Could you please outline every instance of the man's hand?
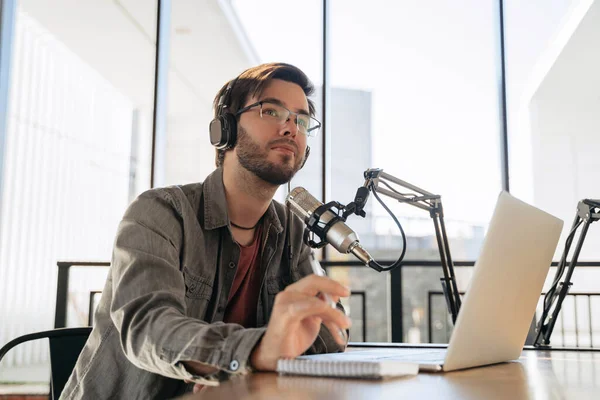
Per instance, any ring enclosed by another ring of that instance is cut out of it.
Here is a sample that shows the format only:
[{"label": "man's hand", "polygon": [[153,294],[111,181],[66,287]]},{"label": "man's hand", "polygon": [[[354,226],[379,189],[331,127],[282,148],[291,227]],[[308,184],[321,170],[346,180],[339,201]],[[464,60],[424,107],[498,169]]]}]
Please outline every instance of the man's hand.
[{"label": "man's hand", "polygon": [[256,369],[266,371],[274,371],[278,360],[282,358],[293,358],[302,354],[311,346],[318,335],[321,323],[325,324],[340,345],[346,346],[346,338],[343,330],[350,327],[351,321],[343,312],[317,297],[318,293],[327,293],[335,303],[341,297],[346,297],[350,295],[349,289],[337,282],[327,277],[322,277],[312,274],[290,285],[283,291],[276,295],[273,310],[265,333],[262,339],[251,355],[250,363]]}]

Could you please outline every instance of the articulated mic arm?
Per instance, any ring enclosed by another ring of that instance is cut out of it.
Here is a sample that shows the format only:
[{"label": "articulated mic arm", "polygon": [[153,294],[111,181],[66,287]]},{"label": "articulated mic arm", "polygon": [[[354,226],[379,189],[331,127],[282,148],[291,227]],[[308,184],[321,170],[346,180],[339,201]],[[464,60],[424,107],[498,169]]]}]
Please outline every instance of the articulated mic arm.
[{"label": "articulated mic arm", "polygon": [[[578,203],[576,215],[570,232],[565,242],[565,247],[555,275],[554,280],[544,299],[542,315],[537,325],[534,346],[539,347],[549,346],[551,335],[563,302],[572,284],[571,279],[590,224],[600,219],[600,199],[583,199]],[[566,260],[576,232],[580,225],[583,225],[564,281],[559,283],[566,268]]]},{"label": "articulated mic arm", "polygon": [[[364,172],[365,182],[358,190],[354,201],[345,207],[343,218],[353,213],[365,217],[364,209],[370,191],[393,217],[397,221],[392,213],[379,198],[377,194],[382,194],[398,201],[420,208],[429,212],[434,224],[438,247],[444,276],[440,279],[450,315],[455,324],[461,303],[454,273],[454,268],[451,256],[444,222],[441,196],[433,194],[386,173],[381,169],[370,169]],[[394,189],[388,182],[410,190],[414,193],[402,193]],[[403,253],[399,260],[402,260],[407,243],[404,242]],[[388,188],[380,187],[380,184]]]}]

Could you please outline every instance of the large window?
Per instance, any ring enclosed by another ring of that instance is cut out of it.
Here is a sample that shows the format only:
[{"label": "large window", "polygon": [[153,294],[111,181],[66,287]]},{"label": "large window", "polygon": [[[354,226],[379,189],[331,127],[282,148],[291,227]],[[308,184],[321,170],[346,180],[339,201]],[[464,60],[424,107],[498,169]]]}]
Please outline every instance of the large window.
[{"label": "large window", "polygon": [[[4,163],[0,171],[4,176],[0,216],[0,344],[23,334],[50,329],[53,325],[58,260],[109,260],[117,225],[130,200],[150,185],[150,148],[152,128],[156,15],[156,1],[143,3],[119,2],[88,2],[18,0],[13,41]],[[19,347],[9,353],[3,363],[1,380],[46,380],[48,375],[37,376],[29,369],[13,377],[10,367],[20,367],[47,361],[44,341],[36,341]],[[74,325],[87,325],[88,292],[80,296],[78,285],[72,281],[69,307]],[[101,290],[104,282],[91,274],[83,279],[82,285]]]},{"label": "large window", "polygon": [[[363,184],[363,171],[369,168],[382,168],[391,175],[441,196],[452,256],[455,260],[476,259],[497,197],[501,189],[499,151],[500,136],[499,23],[497,1],[467,1],[460,5],[443,1],[429,2],[335,1],[331,3],[330,29],[331,35],[331,124],[331,197],[345,204],[353,200],[357,188]],[[353,217],[347,221],[359,234],[363,243],[379,259],[396,260],[402,248],[399,229],[372,195],[367,206],[367,218]],[[405,340],[426,341],[427,289],[440,288],[441,269],[428,268],[404,274],[408,284],[404,304]],[[357,290],[367,288],[367,307],[373,311],[369,316],[368,340],[388,340],[390,310],[384,307],[388,302],[390,284],[376,272],[365,268],[346,268],[350,287]],[[408,238],[406,259],[439,260],[433,222],[426,211],[382,197],[401,222]],[[469,271],[457,271],[460,287],[464,289],[468,281]],[[342,258],[334,251],[330,251],[331,260]],[[409,189],[395,187],[402,193]]]},{"label": "large window", "polygon": [[[442,197],[454,259],[475,259],[501,185],[500,178],[499,146],[500,130],[498,63],[499,51],[498,5],[496,1],[471,1],[461,6],[441,1],[426,6],[417,2],[390,2],[331,1],[331,18],[332,136],[332,197],[346,203],[352,200],[356,190],[363,182],[362,172],[368,168],[382,168],[388,173]],[[370,198],[369,217],[358,228],[371,249],[381,249],[390,259],[393,255],[385,251],[402,247],[383,237],[399,235],[398,229],[383,208]],[[431,238],[434,231],[429,215],[418,208],[395,204],[393,200],[382,198],[403,221],[408,235],[414,237]],[[437,259],[435,241],[430,239],[407,249],[407,257],[419,259]]]}]

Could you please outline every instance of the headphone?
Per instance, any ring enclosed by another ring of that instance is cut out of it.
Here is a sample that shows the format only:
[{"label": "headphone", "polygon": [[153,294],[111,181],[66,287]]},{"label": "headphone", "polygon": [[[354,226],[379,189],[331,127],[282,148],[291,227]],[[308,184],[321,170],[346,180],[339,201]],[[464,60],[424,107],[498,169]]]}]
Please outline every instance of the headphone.
[{"label": "headphone", "polygon": [[[227,150],[232,148],[235,146],[237,139],[237,117],[232,113],[227,110],[229,106],[232,89],[239,78],[238,76],[229,83],[218,101],[216,117],[209,123],[209,131],[211,144],[220,150]],[[304,157],[300,169],[303,168],[310,154],[310,148],[307,144]]]}]

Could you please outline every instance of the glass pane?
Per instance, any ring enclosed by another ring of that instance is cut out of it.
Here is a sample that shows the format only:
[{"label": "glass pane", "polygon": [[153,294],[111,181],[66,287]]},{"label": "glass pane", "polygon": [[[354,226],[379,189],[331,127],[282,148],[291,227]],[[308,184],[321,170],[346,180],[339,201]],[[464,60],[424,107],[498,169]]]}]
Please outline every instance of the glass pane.
[{"label": "glass pane", "polygon": [[[387,342],[391,340],[390,306],[389,296],[390,274],[370,274],[370,270],[366,271],[367,267],[328,267],[327,272],[328,276],[351,288],[351,297],[342,299],[342,303],[346,311],[352,320],[349,338],[350,342]],[[369,274],[369,279],[363,278]]]},{"label": "glass pane", "polygon": [[[247,68],[266,62],[287,62],[301,68],[318,88],[321,77],[321,2],[317,0],[280,2],[275,0],[241,1],[234,0],[215,2],[172,2],[171,55],[169,81],[167,143],[167,184],[179,184],[203,180],[215,167],[215,150],[209,142],[208,127],[212,117],[212,103],[215,95],[224,83],[234,78]],[[320,138],[308,138],[312,153],[306,165],[292,181],[292,186],[306,186],[316,197],[320,197]],[[275,198],[284,201],[287,189],[282,187]],[[302,23],[289,23],[294,15],[302,15]],[[317,103],[317,118],[320,119],[320,107]],[[316,93],[312,100],[319,99]]]},{"label": "glass pane", "polygon": [[[331,2],[331,120],[329,124],[332,144],[331,198],[345,204],[353,201],[358,188],[364,184],[363,172],[370,168],[381,168],[390,175],[429,192],[441,195],[451,254],[454,260],[473,260],[477,258],[501,185],[499,155],[500,139],[498,1],[466,1],[459,8],[453,3],[437,1],[424,8],[421,2],[335,1]],[[427,343],[428,291],[440,291],[441,268],[409,268],[403,276],[403,310],[390,310],[390,313],[403,313],[403,341]],[[377,260],[397,260],[403,247],[398,227],[374,197],[370,196],[366,209],[366,218],[351,216],[347,222],[359,235],[364,246]],[[381,195],[382,199],[399,219],[407,236],[406,259],[440,261],[434,226],[429,212]],[[369,296],[390,299],[389,285],[374,271],[361,268],[346,268],[350,288],[370,286]],[[330,260],[355,259],[332,250],[327,254]],[[456,268],[459,290],[464,290],[468,281]],[[415,193],[408,188],[389,181],[391,187],[401,193]],[[444,303],[437,318],[448,319]],[[378,323],[390,325],[389,319]]]},{"label": "glass pane", "polygon": [[[358,187],[364,183],[363,172],[369,168],[383,168],[385,172],[432,193],[441,195],[453,259],[472,259],[476,258],[501,185],[499,162],[499,92],[498,5],[496,1],[472,1],[460,7],[444,1],[430,2],[427,8],[419,2],[331,1],[332,149],[332,197],[345,204],[353,200]],[[366,208],[367,218],[353,216],[349,221],[371,253],[380,258],[396,259],[402,246],[398,227],[372,195]],[[399,218],[409,239],[406,258],[439,260],[433,224],[428,212],[383,196],[383,200]],[[388,182],[397,190],[405,194],[410,190]],[[355,15],[361,15],[359,24]]]},{"label": "glass pane", "polygon": [[[526,8],[521,1],[509,0],[504,2],[505,11],[507,102],[510,152],[509,153],[511,190],[514,194],[563,219],[566,223],[561,240],[555,254],[555,260],[560,259],[566,237],[576,213],[578,201],[587,198],[600,199],[598,179],[600,168],[598,149],[600,145],[598,103],[600,59],[589,55],[597,53],[598,29],[600,22],[600,2],[561,1],[549,3],[539,0],[528,2]],[[587,245],[582,248],[580,260],[599,260],[600,247],[591,244],[600,241],[600,231],[592,226],[586,238]]]},{"label": "glass pane", "polygon": [[[423,266],[421,267],[403,267],[402,280],[403,308],[402,312],[403,320],[403,341],[411,343],[448,343],[453,329],[452,317],[447,307],[440,280],[444,276],[440,266]],[[455,273],[459,290],[461,294],[468,285],[473,271],[473,267],[455,267]]]},{"label": "glass pane", "polygon": [[86,267],[78,266],[74,266],[70,269],[69,282],[69,289],[66,314],[66,326],[70,327],[85,326],[93,325],[93,314],[95,311],[102,293],[109,271],[109,267],[101,266]]},{"label": "glass pane", "polygon": [[[57,267],[58,260],[110,260],[116,228],[129,202],[139,193],[149,187],[153,105],[156,16],[157,2],[94,2],[93,8],[86,2],[48,2],[44,0],[24,0],[18,2],[14,31],[5,159],[2,171],[4,184],[1,201],[0,236],[0,344],[20,335],[50,329],[54,326]],[[3,367],[16,368],[47,362],[48,354],[41,340],[17,347],[3,361]],[[85,274],[76,279],[82,287],[102,287],[106,275]],[[22,373],[23,379],[47,381],[48,374]],[[69,308],[79,307],[78,301],[70,301]]]}]

